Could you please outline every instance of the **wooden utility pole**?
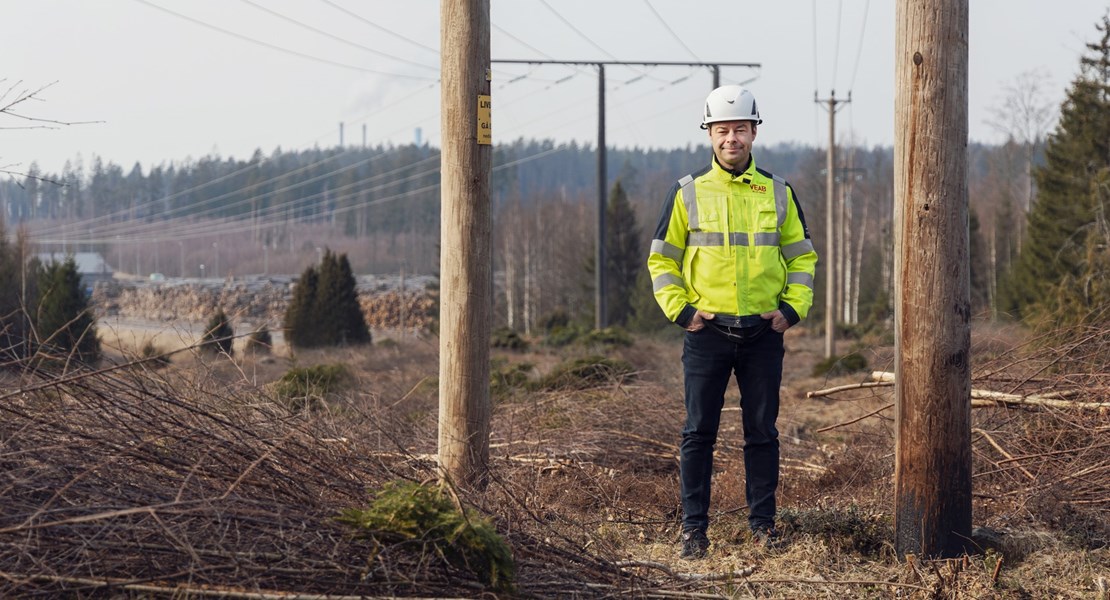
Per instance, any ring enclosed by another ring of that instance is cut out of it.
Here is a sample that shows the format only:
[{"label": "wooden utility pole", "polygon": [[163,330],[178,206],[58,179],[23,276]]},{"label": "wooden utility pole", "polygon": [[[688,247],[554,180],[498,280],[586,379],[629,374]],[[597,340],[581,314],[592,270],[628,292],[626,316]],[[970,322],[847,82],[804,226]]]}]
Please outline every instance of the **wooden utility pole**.
[{"label": "wooden utility pole", "polygon": [[485,482],[488,465],[490,424],[489,349],[492,295],[490,180],[492,153],[490,122],[490,0],[441,0],[441,122],[442,140],[441,163],[441,263],[439,425],[438,441],[440,474],[455,483],[482,486]]},{"label": "wooden utility pole", "polygon": [[968,120],[968,0],[898,0],[896,12],[895,159],[895,319],[896,352],[895,551],[927,557],[951,557],[961,555],[970,544],[972,508],[971,483],[970,325],[967,158]]},{"label": "wooden utility pole", "polygon": [[818,99],[815,91],[815,101],[819,104],[827,103],[827,110],[829,114],[829,145],[827,153],[826,180],[826,246],[825,257],[821,260],[825,265],[824,275],[825,279],[825,358],[831,358],[835,353],[835,328],[836,306],[835,300],[837,287],[835,249],[835,193],[836,189],[835,144],[835,116],[837,111],[850,101],[850,95],[848,100],[837,100],[833,89],[828,99]]}]

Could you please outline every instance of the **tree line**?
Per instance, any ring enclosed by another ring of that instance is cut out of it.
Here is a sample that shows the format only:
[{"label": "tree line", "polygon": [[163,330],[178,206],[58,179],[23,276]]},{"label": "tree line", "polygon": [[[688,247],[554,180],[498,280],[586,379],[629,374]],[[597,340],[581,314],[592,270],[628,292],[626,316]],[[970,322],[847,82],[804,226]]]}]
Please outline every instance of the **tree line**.
[{"label": "tree line", "polygon": [[[368,240],[378,262],[366,260],[348,243],[352,261],[370,271],[387,259],[422,274],[438,269],[439,161],[436,148],[410,145],[256,153],[246,161],[211,157],[145,169],[137,163],[129,171],[94,158],[90,168],[70,162],[60,174],[41,173],[32,165],[33,179],[0,182],[0,207],[12,222],[70,222],[76,241],[85,222],[90,236],[106,224],[184,218],[221,218],[263,223],[251,236],[270,236],[277,224],[312,223],[328,227],[336,239]],[[1007,89],[994,124],[1007,140],[1000,144],[971,143],[968,147],[972,308],[981,318],[1047,319],[1059,313],[1077,317],[1101,311],[1105,305],[1107,159],[1110,119],[1107,97],[1107,22],[1096,25],[1103,38],[1090,44],[1054,126],[1037,78],[1026,74]],[[593,302],[592,259],[596,237],[596,147],[521,139],[496,146],[492,182],[496,318],[516,329],[529,332],[556,313],[589,321]],[[820,252],[816,295],[833,294],[837,320],[850,326],[885,322],[892,312],[893,156],[891,147],[860,145],[849,138],[841,142],[837,198],[825,198],[824,149],[796,144],[754,147],[756,164],[788,179],[796,191],[817,248],[825,250],[828,235],[836,242],[833,257]],[[712,154],[707,144],[673,149],[609,149],[609,223],[610,323],[653,318],[632,308],[646,295],[642,263],[667,190],[680,177],[707,164]],[[824,302],[816,302],[810,320],[823,320]],[[834,231],[825,231],[826,211],[834,211]],[[823,271],[834,263],[837,278],[831,281]],[[65,187],[46,183],[39,178],[65,182]]]}]

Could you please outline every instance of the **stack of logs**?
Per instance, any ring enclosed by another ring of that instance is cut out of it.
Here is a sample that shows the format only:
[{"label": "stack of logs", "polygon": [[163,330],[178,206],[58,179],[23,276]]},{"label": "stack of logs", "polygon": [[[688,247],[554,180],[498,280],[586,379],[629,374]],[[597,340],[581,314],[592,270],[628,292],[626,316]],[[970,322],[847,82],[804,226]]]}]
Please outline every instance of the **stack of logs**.
[{"label": "stack of logs", "polygon": [[[92,304],[99,317],[112,316],[140,320],[206,322],[219,307],[232,318],[267,324],[272,327],[280,326],[291,295],[292,285],[288,280],[267,280],[229,281],[220,283],[194,282],[133,285],[126,285],[114,282],[96,284],[92,296]],[[401,291],[377,288],[359,290],[359,301],[368,325],[373,328],[406,327],[412,329],[429,329],[435,318],[435,299],[423,289]]]}]

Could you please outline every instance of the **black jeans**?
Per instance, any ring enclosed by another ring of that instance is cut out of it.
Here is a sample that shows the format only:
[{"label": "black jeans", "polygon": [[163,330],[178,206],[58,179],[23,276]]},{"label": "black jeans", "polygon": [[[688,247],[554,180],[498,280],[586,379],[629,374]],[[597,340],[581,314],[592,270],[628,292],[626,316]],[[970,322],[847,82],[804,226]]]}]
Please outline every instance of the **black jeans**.
[{"label": "black jeans", "polygon": [[687,416],[680,451],[681,492],[684,515],[683,530],[707,529],[710,502],[713,453],[718,432],[725,391],[733,372],[739,385],[744,436],[744,460],[746,475],[746,498],[749,508],[749,525],[752,529],[773,526],[776,510],[775,496],[779,474],[779,445],[776,425],[784,351],[783,335],[772,330],[768,321],[763,325],[730,330],[736,335],[728,335],[708,324],[700,332],[686,332],[682,361],[685,375],[685,400]]}]

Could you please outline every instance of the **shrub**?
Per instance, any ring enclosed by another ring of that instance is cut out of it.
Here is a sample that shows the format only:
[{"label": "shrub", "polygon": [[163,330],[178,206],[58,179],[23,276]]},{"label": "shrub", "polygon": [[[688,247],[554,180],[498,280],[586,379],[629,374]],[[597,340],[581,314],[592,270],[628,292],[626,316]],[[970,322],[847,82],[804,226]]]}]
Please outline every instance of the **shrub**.
[{"label": "shrub", "polygon": [[581,341],[586,344],[599,344],[609,346],[630,347],[632,344],[632,339],[628,332],[622,328],[617,326],[613,326],[598,330],[592,330],[583,337]]},{"label": "shrub", "polygon": [[547,337],[544,342],[548,346],[557,348],[566,346],[571,344],[578,340],[586,332],[577,325],[572,325],[558,326],[548,331]]},{"label": "shrub", "polygon": [[306,367],[295,367],[286,372],[272,387],[278,399],[294,410],[301,410],[307,407],[314,407],[322,405],[330,395],[348,388],[352,382],[352,377],[345,365],[338,363]]},{"label": "shrub", "polygon": [[96,329],[96,320],[88,303],[73,256],[60,263],[53,262],[45,265],[38,277],[39,283],[40,302],[34,320],[39,339],[48,356],[61,359],[71,355],[83,362],[94,363],[100,358],[100,346]]},{"label": "shrub", "polygon": [[849,505],[846,510],[842,508],[800,509],[784,508],[779,515],[780,526],[793,532],[818,536],[823,538],[833,547],[853,550],[865,556],[877,556],[883,548],[893,536],[893,525],[889,516],[878,512],[866,511],[854,505]]},{"label": "shrub", "polygon": [[140,350],[140,358],[144,359],[148,359],[145,364],[154,369],[162,368],[170,364],[170,358],[164,355],[164,350],[155,346],[152,340],[148,340]]},{"label": "shrub", "polygon": [[[385,485],[366,509],[346,508],[337,519],[356,529],[360,535],[370,538],[379,543],[413,543],[426,556],[442,556],[451,566],[469,571],[486,585],[503,592],[512,592],[514,586],[515,566],[510,547],[487,520],[471,511],[464,511],[450,500],[441,488],[434,488],[411,482],[393,482]],[[423,552],[429,545],[434,552]]]},{"label": "shrub", "polygon": [[502,327],[496,329],[491,332],[491,347],[513,350],[525,350],[529,346],[528,342],[515,331],[507,327]]},{"label": "shrub", "polygon": [[214,353],[225,353],[229,356],[233,356],[234,331],[227,316],[222,309],[218,309],[216,313],[210,318],[205,327],[205,331],[202,337],[201,347]]},{"label": "shrub", "polygon": [[491,394],[495,396],[503,396],[515,389],[527,387],[530,373],[534,370],[534,365],[526,362],[511,364],[504,360],[493,359],[491,363],[490,380]]},{"label": "shrub", "polygon": [[245,351],[258,354],[270,354],[273,348],[272,336],[267,328],[261,328],[254,331],[246,338]]},{"label": "shrub", "polygon": [[813,372],[813,376],[828,376],[844,375],[867,370],[868,366],[866,358],[860,354],[855,352],[840,356],[833,356],[825,359],[815,365]]},{"label": "shrub", "polygon": [[539,387],[549,389],[584,389],[606,384],[618,380],[623,381],[633,379],[635,370],[632,365],[626,361],[595,355],[564,362],[559,365],[539,383]]}]

